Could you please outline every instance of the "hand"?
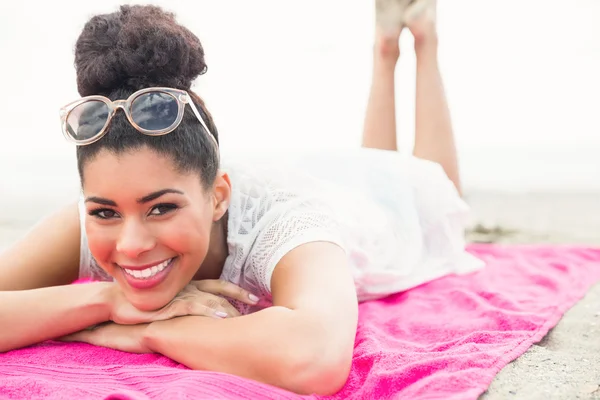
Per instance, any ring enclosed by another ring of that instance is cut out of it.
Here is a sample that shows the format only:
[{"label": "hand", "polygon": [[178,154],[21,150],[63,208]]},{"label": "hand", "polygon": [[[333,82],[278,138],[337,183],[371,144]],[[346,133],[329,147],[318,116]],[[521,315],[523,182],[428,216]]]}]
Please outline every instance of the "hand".
[{"label": "hand", "polygon": [[143,344],[144,331],[148,324],[134,325],[120,325],[110,322],[89,329],[80,331],[56,340],[66,342],[82,342],[94,345],[132,353],[153,353],[150,349]]},{"label": "hand", "polygon": [[161,309],[154,311],[141,311],[131,305],[120,291],[114,293],[110,320],[123,325],[137,324],[170,319],[181,316],[191,315],[218,318],[235,317],[241,314],[229,302],[225,297],[236,300],[249,305],[256,305],[259,299],[245,290],[229,282],[221,280],[203,280],[191,282],[170,302]]}]

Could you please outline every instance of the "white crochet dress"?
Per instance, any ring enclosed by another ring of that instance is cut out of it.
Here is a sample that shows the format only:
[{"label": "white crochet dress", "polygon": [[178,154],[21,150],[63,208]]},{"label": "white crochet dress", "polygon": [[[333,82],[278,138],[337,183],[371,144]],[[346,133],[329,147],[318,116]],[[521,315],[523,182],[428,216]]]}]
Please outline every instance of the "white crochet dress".
[{"label": "white crochet dress", "polygon": [[[298,246],[315,241],[333,242],[346,250],[348,266],[353,273],[359,301],[377,298],[408,289],[448,274],[471,272],[483,266],[482,262],[465,252],[464,231],[468,209],[439,165],[394,152],[362,149],[338,154],[317,153],[283,157],[254,155],[235,158],[235,163],[224,161],[223,168],[231,177],[232,197],[228,215],[228,230],[227,239],[229,250],[221,278],[243,287],[265,299],[260,308],[270,304],[271,293],[270,280],[276,265],[286,253]],[[95,263],[89,251],[85,232],[82,228],[80,277],[105,280],[110,279]],[[245,314],[256,310],[240,304],[234,304]],[[82,227],[86,213],[81,212]]]}]

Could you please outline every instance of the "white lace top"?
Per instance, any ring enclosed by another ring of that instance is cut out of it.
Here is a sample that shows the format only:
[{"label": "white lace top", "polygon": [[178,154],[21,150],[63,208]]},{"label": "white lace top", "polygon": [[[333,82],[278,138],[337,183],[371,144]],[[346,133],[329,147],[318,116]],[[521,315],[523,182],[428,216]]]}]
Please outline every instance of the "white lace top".
[{"label": "white lace top", "polygon": [[[243,287],[265,299],[261,307],[271,304],[271,275],[282,257],[297,246],[316,241],[332,242],[343,248],[348,256],[348,266],[353,273],[359,300],[377,298],[413,287],[447,274],[468,272],[481,267],[481,262],[465,252],[463,233],[468,209],[439,165],[393,152],[360,149],[355,152],[321,154],[317,153],[283,157],[254,155],[235,157],[236,163],[223,161],[223,168],[231,176],[232,196],[229,210],[227,239],[229,251],[221,278]],[[89,251],[85,232],[82,228],[82,246],[80,277],[105,280],[110,279],[95,263]],[[255,311],[242,304],[234,304],[243,312]],[[82,227],[85,215],[82,211]]]}]

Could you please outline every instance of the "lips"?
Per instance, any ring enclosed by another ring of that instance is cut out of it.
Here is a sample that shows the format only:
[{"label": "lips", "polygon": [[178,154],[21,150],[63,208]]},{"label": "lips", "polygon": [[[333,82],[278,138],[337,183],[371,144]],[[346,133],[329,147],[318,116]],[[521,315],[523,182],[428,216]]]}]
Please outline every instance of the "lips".
[{"label": "lips", "polygon": [[152,264],[141,267],[130,267],[132,266],[124,267],[120,266],[121,269],[126,280],[130,286],[136,289],[150,289],[160,284],[165,280],[172,269],[178,258],[174,257],[153,265]]},{"label": "lips", "polygon": [[150,278],[154,276],[165,269],[171,261],[173,259],[169,259],[153,266],[149,266],[144,268],[129,268],[121,267],[126,273],[138,279],[146,279]]}]

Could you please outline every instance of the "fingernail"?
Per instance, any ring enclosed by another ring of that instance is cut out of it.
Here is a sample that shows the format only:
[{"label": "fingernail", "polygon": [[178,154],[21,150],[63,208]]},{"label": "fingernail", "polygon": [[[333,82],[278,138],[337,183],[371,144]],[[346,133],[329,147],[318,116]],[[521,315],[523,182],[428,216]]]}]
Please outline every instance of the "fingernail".
[{"label": "fingernail", "polygon": [[227,313],[220,311],[216,311],[215,314],[216,315],[221,318],[225,318],[229,315]]},{"label": "fingernail", "polygon": [[261,299],[255,295],[250,293],[248,296],[251,301],[256,303],[257,302]]}]

